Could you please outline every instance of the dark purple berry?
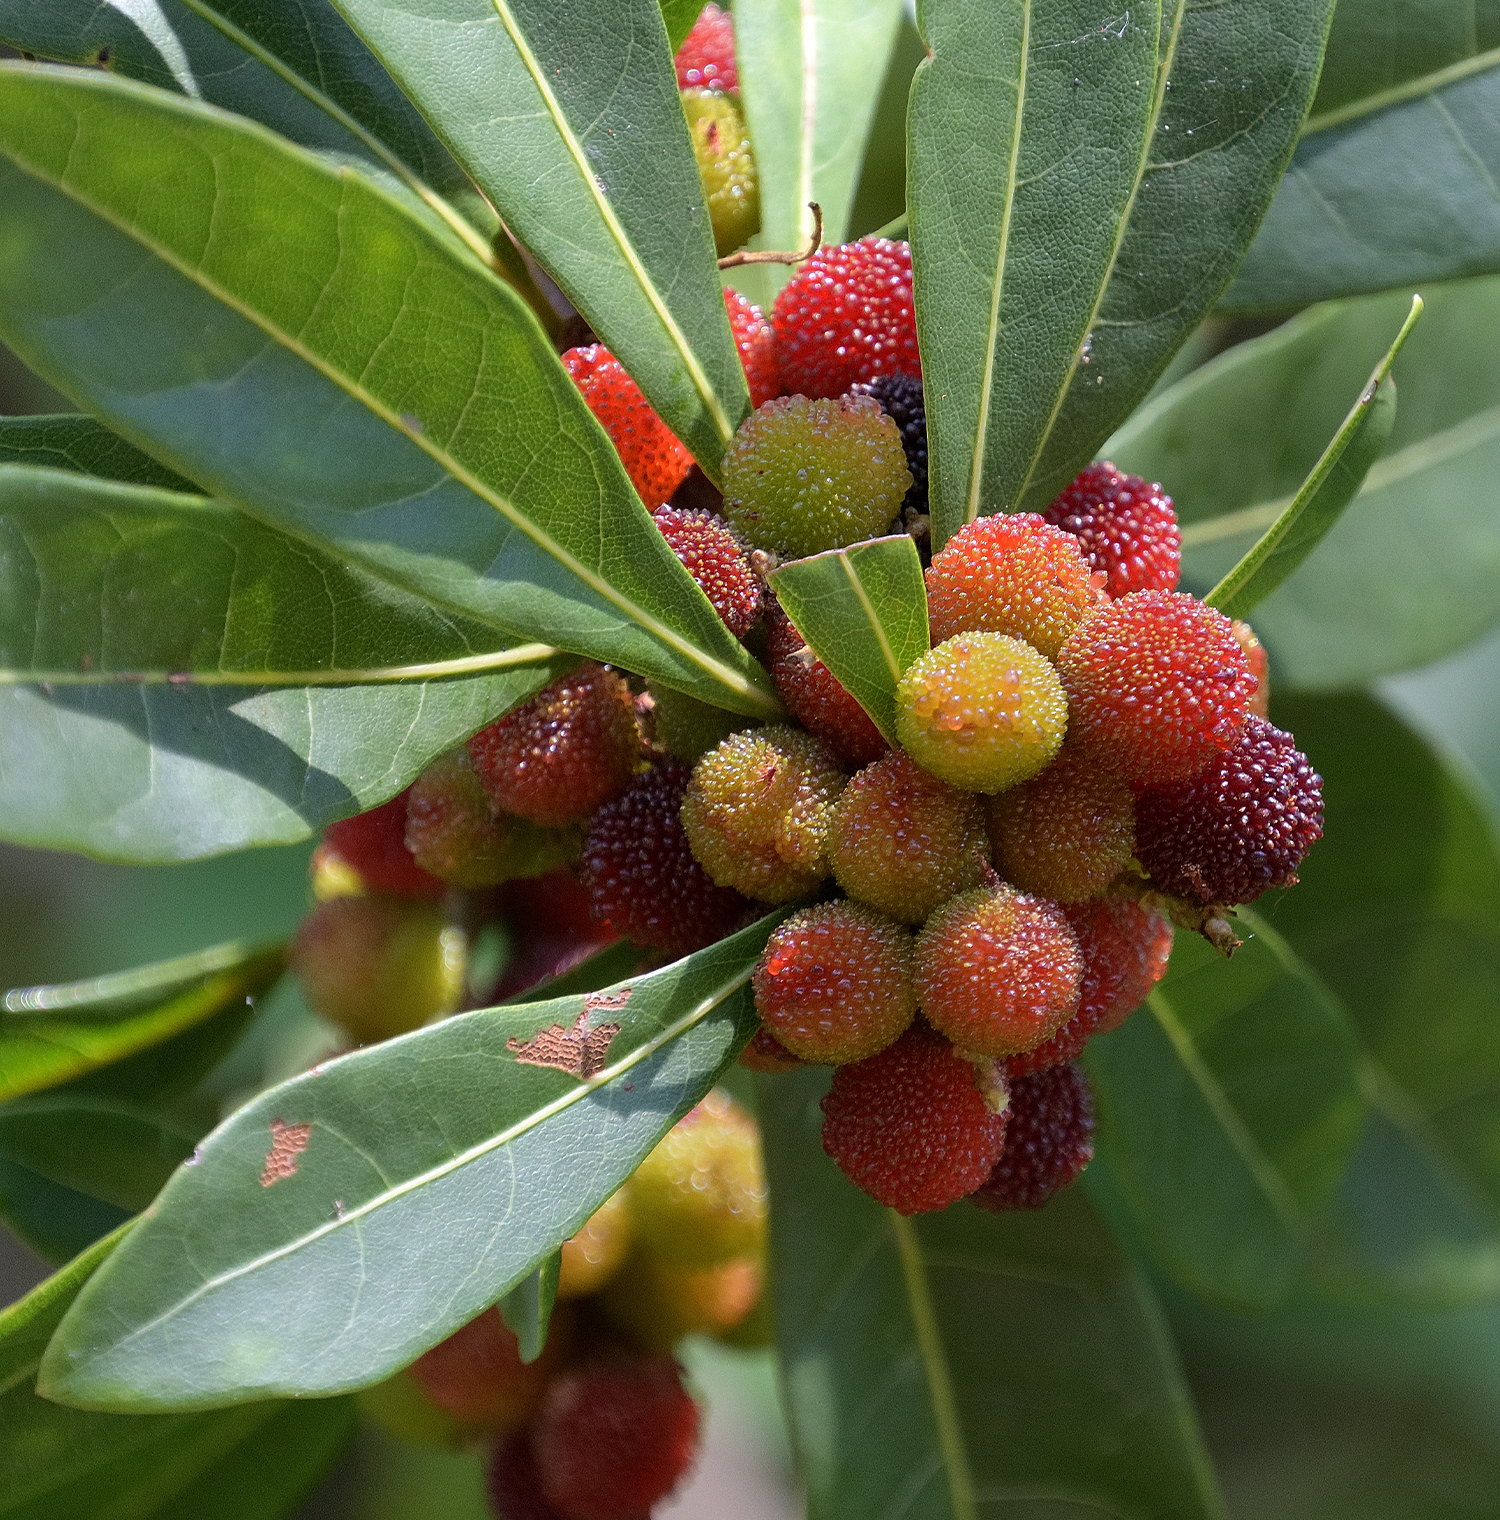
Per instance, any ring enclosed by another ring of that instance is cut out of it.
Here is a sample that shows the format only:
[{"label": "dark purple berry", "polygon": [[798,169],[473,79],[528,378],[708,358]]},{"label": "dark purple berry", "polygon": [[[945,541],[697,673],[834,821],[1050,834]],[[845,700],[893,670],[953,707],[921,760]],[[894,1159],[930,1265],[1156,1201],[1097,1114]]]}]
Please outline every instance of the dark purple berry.
[{"label": "dark purple berry", "polygon": [[928,448],[923,386],[921,379],[904,374],[882,375],[853,387],[855,391],[873,396],[900,431],[908,469],[912,477],[912,483],[902,505],[913,512],[926,513],[928,505]]},{"label": "dark purple berry", "polygon": [[1058,1190],[1071,1184],[1093,1156],[1093,1108],[1087,1084],[1076,1066],[1065,1064],[1011,1078],[1004,1144],[999,1160],[972,1200],[990,1212],[1040,1207]]}]

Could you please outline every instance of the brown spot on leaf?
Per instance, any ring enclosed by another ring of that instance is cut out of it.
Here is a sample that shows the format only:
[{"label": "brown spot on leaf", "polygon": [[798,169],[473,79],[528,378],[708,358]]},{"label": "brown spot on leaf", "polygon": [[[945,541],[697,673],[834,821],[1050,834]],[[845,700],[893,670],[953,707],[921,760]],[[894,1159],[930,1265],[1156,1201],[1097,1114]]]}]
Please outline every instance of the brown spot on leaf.
[{"label": "brown spot on leaf", "polygon": [[557,1068],[584,1081],[603,1069],[611,1042],[622,1026],[617,1023],[605,1023],[592,1030],[587,1029],[586,1024],[597,995],[590,995],[572,1027],[556,1024],[539,1031],[524,1043],[513,1035],[506,1044],[519,1063]]},{"label": "brown spot on leaf", "polygon": [[307,1148],[311,1133],[311,1124],[285,1124],[279,1117],[271,1121],[272,1144],[260,1175],[260,1183],[264,1188],[297,1173],[296,1157]]},{"label": "brown spot on leaf", "polygon": [[633,994],[633,988],[627,987],[615,992],[598,991],[587,994],[585,1000],[585,1011],[620,1011],[627,1005]]}]

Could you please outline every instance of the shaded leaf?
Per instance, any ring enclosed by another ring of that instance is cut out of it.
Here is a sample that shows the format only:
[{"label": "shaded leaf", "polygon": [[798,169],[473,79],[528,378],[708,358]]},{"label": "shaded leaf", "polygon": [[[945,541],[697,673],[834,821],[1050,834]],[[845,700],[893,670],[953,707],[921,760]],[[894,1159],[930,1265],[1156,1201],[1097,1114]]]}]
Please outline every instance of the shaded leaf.
[{"label": "shaded leaf", "polygon": [[64,1263],[126,1222],[131,1217],[129,1211],[59,1183],[0,1155],[0,1217],[8,1229],[42,1258],[55,1265]]},{"label": "shaded leaf", "polygon": [[49,467],[126,483],[197,494],[195,486],[101,425],[95,418],[80,413],[44,416],[0,417],[0,464]]},{"label": "shaded leaf", "polygon": [[468,1014],[335,1060],[267,1092],[232,1117],[201,1145],[199,1164],[177,1170],[130,1244],[85,1291],[53,1343],[43,1380],[47,1394],[81,1406],[133,1410],[200,1407],[283,1392],[325,1394],[370,1384],[403,1366],[524,1280],[618,1187],[668,1128],[706,1093],[756,1027],[748,978],[777,914],[667,968],[601,993]]},{"label": "shaded leaf", "polygon": [[757,1083],[773,1195],[771,1251],[782,1378],[810,1520],[900,1513],[944,1520],[1007,1512],[1208,1517],[1223,1514],[1176,1362],[1151,1294],[1078,1189],[1056,1196],[1043,1211],[992,1216],[962,1202],[941,1213],[904,1220],[853,1188],[820,1149],[818,1102],[829,1076],[816,1070],[763,1078]]},{"label": "shaded leaf", "polygon": [[910,535],[899,535],[860,543],[782,565],[768,577],[782,606],[808,645],[845,689],[857,699],[889,743],[895,744],[895,689],[906,668],[930,648],[927,598],[920,556]]},{"label": "shaded leaf", "polygon": [[524,1279],[499,1300],[499,1308],[506,1325],[518,1339],[520,1360],[524,1363],[535,1361],[545,1346],[552,1309],[556,1298],[562,1256],[559,1249],[547,1257]]},{"label": "shaded leaf", "polygon": [[883,235],[894,238],[906,238],[906,133],[909,92],[916,67],[928,54],[913,21],[903,10],[886,74],[874,112],[849,221],[848,236],[857,237],[885,228]]},{"label": "shaded leaf", "polygon": [[668,37],[668,44],[674,55],[681,46],[703,8],[698,0],[660,0],[660,6]]},{"label": "shaded leaf", "polygon": [[[650,522],[613,449],[519,298],[361,177],[335,173],[302,150],[190,101],[87,71],[9,64],[0,69],[0,230],[12,250],[0,275],[5,338],[115,429],[223,498],[301,537],[330,546],[381,578],[481,622],[623,664],[733,708],[776,710],[767,678],[734,640]],[[164,200],[148,187],[173,184]]]}]

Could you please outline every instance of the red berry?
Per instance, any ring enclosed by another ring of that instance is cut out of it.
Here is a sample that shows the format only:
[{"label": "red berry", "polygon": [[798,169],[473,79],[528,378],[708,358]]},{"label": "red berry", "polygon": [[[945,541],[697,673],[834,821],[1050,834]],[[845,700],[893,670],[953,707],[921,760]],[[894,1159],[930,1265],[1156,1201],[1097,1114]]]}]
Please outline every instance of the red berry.
[{"label": "red berry", "polygon": [[753,975],[756,1010],[781,1044],[805,1061],[839,1064],[865,1059],[891,1044],[910,1024],[916,1012],[913,941],[907,928],[866,907],[846,901],[820,905],[795,914],[772,933]]},{"label": "red berry", "polygon": [[547,826],[562,825],[585,816],[622,791],[635,772],[642,753],[631,690],[619,676],[586,662],[472,737],[468,747],[475,769],[495,808]]},{"label": "red berry", "polygon": [[446,890],[445,882],[418,866],[405,843],[409,788],[378,807],[324,827],[322,852],[330,853],[354,869],[367,890],[397,896],[441,900]]},{"label": "red berry", "polygon": [[1006,1126],[1005,1112],[995,1112],[980,1089],[974,1066],[957,1055],[947,1042],[919,1021],[893,1044],[869,1059],[835,1068],[831,1088],[823,1100],[822,1146],[849,1180],[879,1202],[907,1216],[941,1209],[976,1190],[990,1173],[1001,1152]]},{"label": "red berry", "polygon": [[1082,965],[1079,1012],[1044,1043],[1010,1057],[1007,1063],[1012,1076],[1076,1060],[1091,1036],[1105,1033],[1119,1026],[1139,1006],[1166,971],[1174,934],[1167,920],[1129,900],[1102,898],[1064,908],[1063,912],[1078,941]]},{"label": "red berry", "polygon": [[1059,906],[1001,885],[970,890],[950,900],[933,914],[917,938],[917,981],[920,1004],[929,1022],[963,1051],[993,1058],[1029,1049],[1050,1037],[1078,1011],[1082,963],[1077,941]]},{"label": "red berry", "polygon": [[763,591],[762,582],[749,565],[741,539],[722,519],[707,511],[682,510],[666,507],[656,510],[653,519],[678,558],[713,605],[721,619],[737,639],[745,636],[761,614]]},{"label": "red berry", "polygon": [[515,950],[502,979],[490,995],[490,1001],[500,1002],[545,980],[564,974],[592,953],[618,937],[613,930],[596,922],[591,915],[589,895],[569,869],[558,869],[536,877],[506,882],[498,891],[502,920],[510,930]]},{"label": "red berry", "polygon": [[809,1064],[790,1052],[763,1024],[741,1052],[738,1059],[740,1065],[750,1070],[771,1073],[793,1070]]},{"label": "red berry", "polygon": [[938,644],[959,633],[974,631],[998,633],[1023,640],[1054,662],[1064,641],[1100,600],[1096,578],[1073,538],[1032,513],[987,516],[965,526],[934,557],[926,573],[932,643]]},{"label": "red berry", "polygon": [[1093,1156],[1094,1113],[1087,1083],[1075,1065],[1057,1065],[1042,1071],[1012,1077],[1005,1143],[999,1160],[985,1183],[972,1195],[973,1202],[991,1212],[1042,1206],[1056,1191],[1071,1184]]},{"label": "red berry", "polygon": [[713,944],[748,921],[754,906],[737,891],[716,885],[693,856],[678,814],[691,774],[689,766],[666,757],[630,784],[622,796],[595,812],[583,849],[581,874],[595,917],[638,945],[664,950],[675,958]]},{"label": "red berry", "polygon": [[1047,521],[1075,536],[1091,569],[1104,573],[1107,595],[1116,598],[1135,591],[1176,589],[1180,568],[1180,534],[1172,501],[1159,486],[1134,475],[1123,475],[1109,462],[1098,462],[1085,469],[1056,497],[1043,514]]},{"label": "red berry", "polygon": [[772,595],[766,603],[767,664],[784,704],[802,725],[831,748],[846,765],[864,766],[888,751],[886,742],[864,709],[803,642],[803,638]]},{"label": "red berry", "polygon": [[870,236],[855,243],[821,248],[786,285],[776,299],[772,316],[783,391],[812,397],[838,397],[856,383],[895,373],[922,377],[913,306],[910,251],[907,244]]},{"label": "red berry", "polygon": [[680,1366],[668,1355],[648,1356],[617,1352],[561,1374],[550,1385],[532,1430],[532,1445],[543,1491],[551,1505],[571,1520],[635,1520],[672,1491],[694,1460],[700,1413],[682,1383]]},{"label": "red berry", "polygon": [[736,93],[738,86],[732,15],[711,3],[704,7],[676,54],[675,61],[679,88],[710,87]]},{"label": "red berry", "polygon": [[1294,885],[1298,866],[1323,830],[1322,782],[1289,734],[1252,715],[1236,743],[1191,781],[1142,790],[1137,797],[1137,854],[1142,864],[1161,890],[1204,903],[1249,903],[1269,889]]},{"label": "red berry", "polygon": [[1232,620],[1232,629],[1248,660],[1250,670],[1257,683],[1256,690],[1249,703],[1249,710],[1252,715],[1265,719],[1269,718],[1270,685],[1269,680],[1269,662],[1267,652],[1256,636],[1250,624],[1241,620]]},{"label": "red berry", "polygon": [[1234,744],[1244,726],[1255,681],[1228,617],[1187,594],[1163,591],[1132,593],[1093,612],[1065,643],[1057,661],[1069,701],[1070,736],[1133,784],[1154,785],[1191,778]]},{"label": "red berry", "polygon": [[588,405],[613,442],[631,480],[648,509],[668,500],[692,468],[692,457],[648,403],[637,385],[608,350],[599,344],[566,350],[561,359]]},{"label": "red berry", "polygon": [[539,1405],[548,1381],[567,1359],[570,1323],[565,1313],[555,1320],[541,1355],[530,1363],[521,1362],[518,1339],[505,1324],[497,1309],[489,1308],[412,1363],[410,1372],[439,1406],[465,1424],[510,1431],[525,1423]]},{"label": "red berry", "polygon": [[487,1488],[492,1507],[499,1520],[567,1520],[545,1499],[531,1446],[529,1432],[521,1431],[507,1436],[495,1445],[487,1471]]},{"label": "red berry", "polygon": [[757,408],[780,394],[780,379],[776,356],[774,332],[761,309],[735,290],[726,287],[724,297],[732,331],[748,384],[752,406]]}]

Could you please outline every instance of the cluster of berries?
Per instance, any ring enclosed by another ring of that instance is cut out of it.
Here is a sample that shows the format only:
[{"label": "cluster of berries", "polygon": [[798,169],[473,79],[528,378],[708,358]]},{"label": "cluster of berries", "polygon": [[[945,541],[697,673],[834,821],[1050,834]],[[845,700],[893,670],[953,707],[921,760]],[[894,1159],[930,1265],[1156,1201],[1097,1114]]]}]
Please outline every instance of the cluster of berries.
[{"label": "cluster of berries", "polygon": [[732,17],[716,4],[705,6],[675,57],[678,86],[711,219],[717,253],[722,256],[744,245],[760,228],[758,176],[749,136],[738,101],[739,86]]},{"label": "cluster of berries", "polygon": [[487,1310],[392,1379],[360,1395],[367,1413],[401,1439],[453,1446],[491,1444],[490,1493],[500,1520],[640,1520],[679,1483],[695,1456],[700,1415],[670,1349],[686,1333],[704,1333],[743,1347],[768,1343],[761,1293],[767,1196],[755,1122],[717,1090],[673,1128],[627,1183],[562,1246],[557,1295],[545,1346],[535,1361],[522,1362],[519,1344],[496,1308]]}]

